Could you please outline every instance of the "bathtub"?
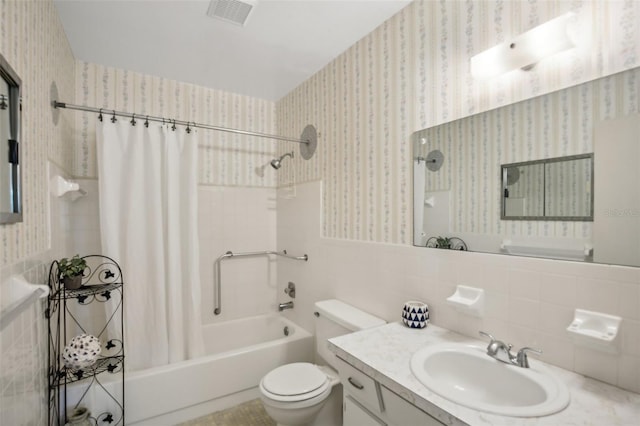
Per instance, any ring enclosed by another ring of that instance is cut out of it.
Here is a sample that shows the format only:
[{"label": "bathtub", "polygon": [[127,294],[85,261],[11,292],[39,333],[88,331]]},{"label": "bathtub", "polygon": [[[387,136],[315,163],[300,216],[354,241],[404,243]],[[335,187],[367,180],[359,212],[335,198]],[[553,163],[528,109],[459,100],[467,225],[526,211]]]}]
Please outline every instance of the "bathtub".
[{"label": "bathtub", "polygon": [[[315,352],[313,335],[280,315],[272,314],[240,319],[203,326],[206,355],[200,358],[125,374],[125,412],[127,425],[172,425],[241,403],[259,396],[258,384],[261,378],[273,368],[286,363],[301,361],[312,362]],[[103,398],[95,395],[88,404],[100,410]],[[108,392],[118,392],[116,383],[103,383]]]}]

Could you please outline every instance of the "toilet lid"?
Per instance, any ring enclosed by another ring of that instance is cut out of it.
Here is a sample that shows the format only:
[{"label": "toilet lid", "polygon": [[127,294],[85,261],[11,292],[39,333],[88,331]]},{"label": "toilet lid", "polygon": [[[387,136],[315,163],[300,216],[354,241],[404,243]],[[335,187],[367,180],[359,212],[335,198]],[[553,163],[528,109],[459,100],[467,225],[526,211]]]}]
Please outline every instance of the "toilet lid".
[{"label": "toilet lid", "polygon": [[323,372],[314,365],[310,363],[294,363],[281,366],[268,373],[262,380],[262,386],[271,394],[283,396],[291,396],[307,394],[317,390],[327,384],[328,378]]}]

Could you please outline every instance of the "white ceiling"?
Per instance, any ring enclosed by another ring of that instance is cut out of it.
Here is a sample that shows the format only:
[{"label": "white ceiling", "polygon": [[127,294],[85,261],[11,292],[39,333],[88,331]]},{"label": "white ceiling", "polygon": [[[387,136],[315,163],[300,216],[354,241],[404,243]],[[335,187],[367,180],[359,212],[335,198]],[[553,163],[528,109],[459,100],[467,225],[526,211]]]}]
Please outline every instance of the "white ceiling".
[{"label": "white ceiling", "polygon": [[259,0],[244,27],[208,17],[209,0],[54,0],[75,57],[81,60],[158,76],[264,99],[276,101],[307,79],[410,2],[398,0]]}]

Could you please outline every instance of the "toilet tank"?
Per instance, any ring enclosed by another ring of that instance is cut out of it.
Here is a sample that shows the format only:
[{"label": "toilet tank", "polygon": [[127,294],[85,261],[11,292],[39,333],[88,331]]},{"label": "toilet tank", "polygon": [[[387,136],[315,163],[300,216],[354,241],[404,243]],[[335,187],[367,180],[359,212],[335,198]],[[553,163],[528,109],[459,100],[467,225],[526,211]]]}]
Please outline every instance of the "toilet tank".
[{"label": "toilet tank", "polygon": [[386,324],[384,320],[372,315],[341,301],[334,299],[320,301],[315,303],[315,317],[316,345],[317,354],[327,363],[335,369],[336,369],[335,355],[328,349],[328,339],[353,332]]}]

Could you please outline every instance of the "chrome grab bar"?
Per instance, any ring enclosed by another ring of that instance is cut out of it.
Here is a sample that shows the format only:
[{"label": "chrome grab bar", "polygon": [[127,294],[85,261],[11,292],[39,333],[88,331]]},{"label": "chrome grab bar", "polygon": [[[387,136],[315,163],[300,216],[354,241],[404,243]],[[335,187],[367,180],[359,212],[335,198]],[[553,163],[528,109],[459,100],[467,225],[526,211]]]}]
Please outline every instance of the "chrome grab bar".
[{"label": "chrome grab bar", "polygon": [[240,253],[233,253],[232,251],[228,251],[222,255],[218,257],[214,263],[214,314],[218,316],[221,312],[221,266],[220,264],[222,260],[234,257],[248,257],[268,255],[274,255],[296,260],[308,261],[308,255],[297,256],[289,255],[285,249],[282,252],[272,251],[244,252]]}]

